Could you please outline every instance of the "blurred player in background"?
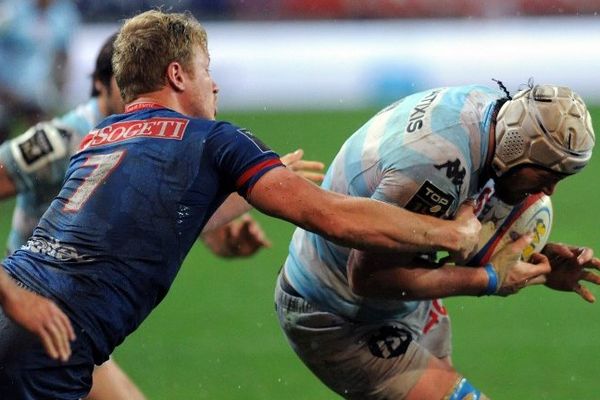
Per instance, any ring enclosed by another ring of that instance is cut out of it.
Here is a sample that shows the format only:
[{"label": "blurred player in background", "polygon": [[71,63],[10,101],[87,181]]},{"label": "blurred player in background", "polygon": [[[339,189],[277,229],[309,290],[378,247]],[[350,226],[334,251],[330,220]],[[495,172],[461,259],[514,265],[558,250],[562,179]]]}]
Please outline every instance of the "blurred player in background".
[{"label": "blurred player in background", "polygon": [[79,25],[80,16],[76,5],[71,0],[2,0],[0,4],[0,68],[0,136],[5,139],[15,123],[24,122],[26,126],[43,119],[60,109],[63,104],[61,96],[66,76],[69,46],[71,40]]},{"label": "blurred player in background", "polygon": [[124,113],[106,118],[82,140],[81,150],[73,155],[61,190],[39,222],[27,244],[5,259],[0,274],[0,329],[4,330],[0,340],[0,393],[12,398],[48,398],[79,399],[90,391],[92,367],[104,363],[117,345],[133,332],[165,296],[184,259],[201,231],[226,222],[222,209],[245,211],[249,203],[263,212],[320,233],[337,242],[357,247],[394,251],[413,249],[424,251],[440,248],[467,255],[477,243],[480,225],[468,205],[456,221],[443,222],[370,199],[358,199],[327,192],[282,165],[281,158],[246,130],[215,119],[218,88],[210,76],[206,32],[190,14],[170,14],[151,10],[126,21],[115,42],[113,61],[114,75],[127,106]]},{"label": "blurred player in background", "polygon": [[[92,77],[91,99],[59,118],[37,124],[23,134],[0,145],[0,199],[16,196],[17,200],[6,250],[11,254],[27,242],[39,220],[61,188],[70,158],[77,149],[83,137],[105,117],[123,112],[124,105],[114,78],[112,68],[113,44],[116,34],[107,39],[99,51]],[[201,235],[203,242],[217,255],[223,257],[247,257],[270,244],[259,224],[248,215]],[[111,358],[95,370],[93,388],[88,398],[98,400],[135,400],[144,398],[140,391],[113,360]],[[302,150],[282,156],[282,161],[292,170],[317,183],[322,180],[323,163],[304,160]]]},{"label": "blurred player in background", "polygon": [[[290,244],[289,254],[277,283],[275,298],[280,324],[291,346],[302,360],[329,388],[348,399],[393,399],[426,400],[487,398],[451,366],[450,320],[440,298],[452,296],[511,295],[528,285],[545,283],[549,288],[576,292],[589,301],[595,301],[592,295],[579,280],[600,284],[600,278],[588,270],[600,267],[591,249],[549,243],[541,254],[535,252],[529,264],[518,258],[532,238],[525,235],[499,251],[487,265],[474,268],[436,262],[434,255],[416,252],[402,252],[392,255],[343,247],[298,227]],[[511,99],[509,94],[474,85],[429,90],[409,96],[383,109],[346,141],[327,172],[323,186],[338,193],[381,200],[409,210],[444,218],[452,218],[460,203],[470,198],[477,199],[484,186],[507,204],[516,205],[529,195],[542,192],[550,196],[559,181],[580,171],[590,160],[595,139],[590,116],[582,99],[568,88],[549,85],[530,86]]]}]

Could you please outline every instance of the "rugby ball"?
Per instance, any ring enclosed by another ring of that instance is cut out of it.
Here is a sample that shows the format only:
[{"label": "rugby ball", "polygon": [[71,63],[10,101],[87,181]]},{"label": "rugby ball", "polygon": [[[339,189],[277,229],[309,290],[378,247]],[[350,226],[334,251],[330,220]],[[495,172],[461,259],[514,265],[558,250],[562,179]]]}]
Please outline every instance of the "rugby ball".
[{"label": "rugby ball", "polygon": [[493,197],[484,208],[479,216],[482,226],[480,241],[473,256],[466,263],[470,266],[484,266],[499,249],[516,238],[528,232],[534,232],[533,242],[524,250],[522,257],[527,261],[533,253],[541,251],[548,241],[552,227],[553,213],[552,203],[549,196],[541,194],[531,195],[519,205],[512,207]]}]

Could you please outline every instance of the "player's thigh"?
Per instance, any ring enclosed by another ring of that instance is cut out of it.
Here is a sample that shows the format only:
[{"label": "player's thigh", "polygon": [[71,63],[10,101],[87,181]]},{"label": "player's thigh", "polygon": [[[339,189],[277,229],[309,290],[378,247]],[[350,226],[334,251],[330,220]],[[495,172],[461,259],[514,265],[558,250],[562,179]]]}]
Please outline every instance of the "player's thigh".
[{"label": "player's thigh", "polygon": [[[321,312],[300,316],[292,326],[284,327],[284,331],[297,354],[321,381],[344,398],[367,400],[404,399],[412,387],[417,384],[428,365],[430,358],[435,358],[414,339],[414,335],[403,325],[392,323],[376,326],[364,326],[347,322],[340,323],[336,316]],[[328,318],[330,323],[324,323]]]},{"label": "player's thigh", "polygon": [[[321,381],[344,398],[367,400],[404,399],[412,388],[418,383],[434,356],[419,343],[420,334],[399,321],[371,324],[357,324],[334,314],[316,309],[300,299],[290,299],[285,295],[280,294],[277,299],[280,324],[292,347],[301,359]],[[427,303],[416,314],[428,315]]]}]

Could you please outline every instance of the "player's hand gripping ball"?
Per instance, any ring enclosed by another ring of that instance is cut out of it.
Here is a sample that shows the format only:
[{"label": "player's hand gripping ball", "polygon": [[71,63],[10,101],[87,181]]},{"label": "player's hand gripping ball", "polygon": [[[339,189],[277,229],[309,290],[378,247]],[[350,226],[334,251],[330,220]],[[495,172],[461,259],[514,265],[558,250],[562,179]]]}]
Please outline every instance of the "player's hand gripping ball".
[{"label": "player's hand gripping ball", "polygon": [[467,261],[467,265],[474,266],[486,265],[497,250],[525,233],[534,232],[533,242],[523,251],[523,259],[527,261],[534,252],[540,252],[546,244],[549,238],[553,219],[553,210],[551,201],[549,196],[542,194],[530,195],[523,203],[513,207],[509,206],[494,198],[486,205],[479,218],[482,224],[480,240],[473,256]]}]

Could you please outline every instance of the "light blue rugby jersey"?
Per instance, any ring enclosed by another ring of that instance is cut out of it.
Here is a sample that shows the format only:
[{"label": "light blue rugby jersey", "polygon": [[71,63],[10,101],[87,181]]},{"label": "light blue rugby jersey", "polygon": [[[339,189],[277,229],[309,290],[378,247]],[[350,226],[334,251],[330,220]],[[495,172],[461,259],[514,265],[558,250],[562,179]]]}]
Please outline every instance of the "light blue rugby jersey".
[{"label": "light blue rugby jersey", "polygon": [[26,243],[39,220],[61,188],[71,155],[78,149],[79,144],[84,136],[103,119],[99,109],[97,98],[93,98],[62,116],[45,123],[39,124],[13,139],[4,143],[0,147],[0,162],[7,170],[17,189],[16,204],[12,220],[12,225],[7,244],[7,252],[12,253]]},{"label": "light blue rugby jersey", "polygon": [[[345,142],[326,174],[323,187],[343,194],[372,198],[401,206],[410,210],[443,218],[451,218],[463,201],[476,195],[488,147],[490,126],[495,103],[504,94],[482,86],[463,86],[435,89],[411,95],[379,112]],[[401,317],[416,309],[418,302],[367,299],[353,294],[349,288],[346,270],[349,249],[334,244],[317,235],[298,228],[294,233],[289,249],[289,254],[284,266],[287,277],[294,288],[309,302],[351,319],[367,321]]]}]

